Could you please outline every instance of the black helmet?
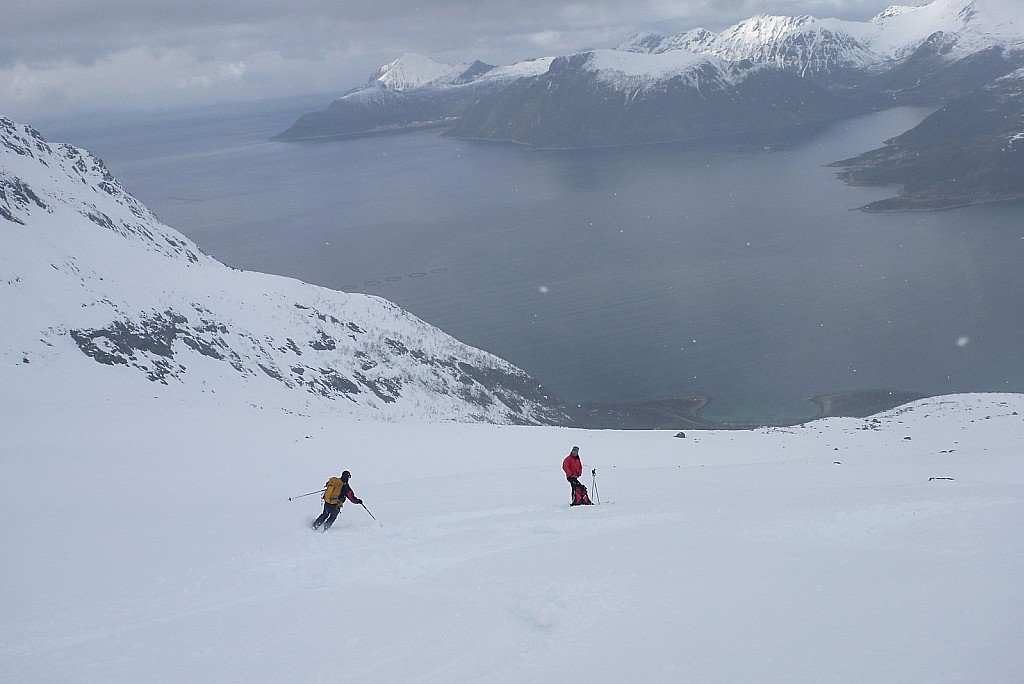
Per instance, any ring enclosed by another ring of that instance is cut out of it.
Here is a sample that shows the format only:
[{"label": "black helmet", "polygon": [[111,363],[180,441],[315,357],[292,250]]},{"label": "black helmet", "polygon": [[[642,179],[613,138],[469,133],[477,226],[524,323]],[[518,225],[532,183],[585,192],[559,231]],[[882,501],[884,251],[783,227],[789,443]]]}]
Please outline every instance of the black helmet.
[{"label": "black helmet", "polygon": [[346,482],[350,479],[351,475],[351,473],[347,470],[346,470],[342,472],[341,476],[341,480],[345,482]]},{"label": "black helmet", "polygon": [[578,452],[579,448],[578,446],[573,446],[571,450],[573,452]]}]

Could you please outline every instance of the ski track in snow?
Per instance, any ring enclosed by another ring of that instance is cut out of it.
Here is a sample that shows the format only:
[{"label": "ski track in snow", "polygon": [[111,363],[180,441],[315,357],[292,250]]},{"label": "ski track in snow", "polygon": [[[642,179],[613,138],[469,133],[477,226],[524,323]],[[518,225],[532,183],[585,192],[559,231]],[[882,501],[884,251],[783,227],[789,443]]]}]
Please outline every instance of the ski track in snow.
[{"label": "ski track in snow", "polygon": [[[347,676],[366,682],[558,681],[581,671],[588,681],[747,681],[754,670],[761,682],[1017,682],[1024,673],[1012,645],[1019,642],[1024,548],[1017,526],[1024,503],[1024,398],[1016,395],[969,395],[931,399],[868,420],[832,419],[795,427],[737,432],[627,432],[356,421],[310,410],[305,416],[265,408],[251,396],[192,396],[185,387],[142,388],[127,383],[114,395],[74,404],[14,385],[31,404],[5,394],[1,408],[17,428],[0,436],[8,489],[0,503],[5,522],[1,672],[11,682],[242,682],[326,681],[324,663],[340,658]],[[315,496],[294,499],[342,468],[353,470],[353,487],[380,523],[349,502],[326,535],[307,528],[322,506]],[[571,508],[559,464],[571,445],[580,443],[586,469],[597,468],[598,490],[611,505]],[[67,505],[53,484],[74,483]]]}]

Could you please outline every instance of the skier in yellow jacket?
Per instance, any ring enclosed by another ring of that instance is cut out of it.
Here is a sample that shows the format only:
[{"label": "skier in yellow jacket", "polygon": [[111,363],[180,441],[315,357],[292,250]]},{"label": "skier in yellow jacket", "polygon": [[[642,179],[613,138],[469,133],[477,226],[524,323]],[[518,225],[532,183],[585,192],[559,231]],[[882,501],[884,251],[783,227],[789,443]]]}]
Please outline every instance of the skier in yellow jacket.
[{"label": "skier in yellow jacket", "polygon": [[346,498],[355,504],[363,504],[362,500],[356,497],[348,482],[351,476],[350,471],[344,470],[340,477],[331,477],[326,483],[325,490],[323,495],[324,505],[323,513],[310,525],[314,531],[322,527],[324,533],[331,527],[339,513],[343,503]]}]

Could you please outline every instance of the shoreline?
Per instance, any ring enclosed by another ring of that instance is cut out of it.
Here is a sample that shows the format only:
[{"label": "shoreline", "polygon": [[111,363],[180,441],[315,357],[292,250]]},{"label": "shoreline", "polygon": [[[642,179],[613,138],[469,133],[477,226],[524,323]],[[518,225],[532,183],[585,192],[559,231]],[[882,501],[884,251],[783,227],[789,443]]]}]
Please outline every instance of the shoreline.
[{"label": "shoreline", "polygon": [[923,393],[889,390],[857,390],[818,395],[806,399],[818,409],[807,417],[798,419],[769,421],[720,421],[707,419],[701,416],[702,410],[712,401],[711,397],[703,395],[680,397],[633,403],[583,403],[567,410],[570,420],[563,426],[585,429],[674,430],[749,430],[764,427],[789,427],[829,417],[849,417],[862,418],[931,396]]},{"label": "shoreline", "polygon": [[986,196],[988,197],[966,195],[959,197],[938,196],[931,198],[921,197],[910,195],[902,195],[869,203],[855,209],[867,213],[873,214],[945,211],[961,208],[1024,200],[1024,194],[1019,195],[998,197]]}]

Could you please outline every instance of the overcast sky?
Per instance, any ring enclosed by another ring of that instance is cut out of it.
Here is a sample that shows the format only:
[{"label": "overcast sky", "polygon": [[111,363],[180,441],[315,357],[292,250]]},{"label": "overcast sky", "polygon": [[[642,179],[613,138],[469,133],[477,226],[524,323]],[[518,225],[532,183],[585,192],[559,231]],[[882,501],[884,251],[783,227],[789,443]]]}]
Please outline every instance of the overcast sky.
[{"label": "overcast sky", "polygon": [[479,59],[496,65],[531,57],[562,54],[589,47],[612,47],[641,29],[670,35],[700,26],[716,31],[753,14],[798,14],[866,20],[894,2],[887,0],[611,0],[530,2],[522,0],[43,0],[15,3],[6,9],[0,26],[0,114],[28,123],[115,109],[145,110],[310,93],[337,95],[365,81],[376,68],[407,52],[418,52],[437,60],[455,62]]}]

